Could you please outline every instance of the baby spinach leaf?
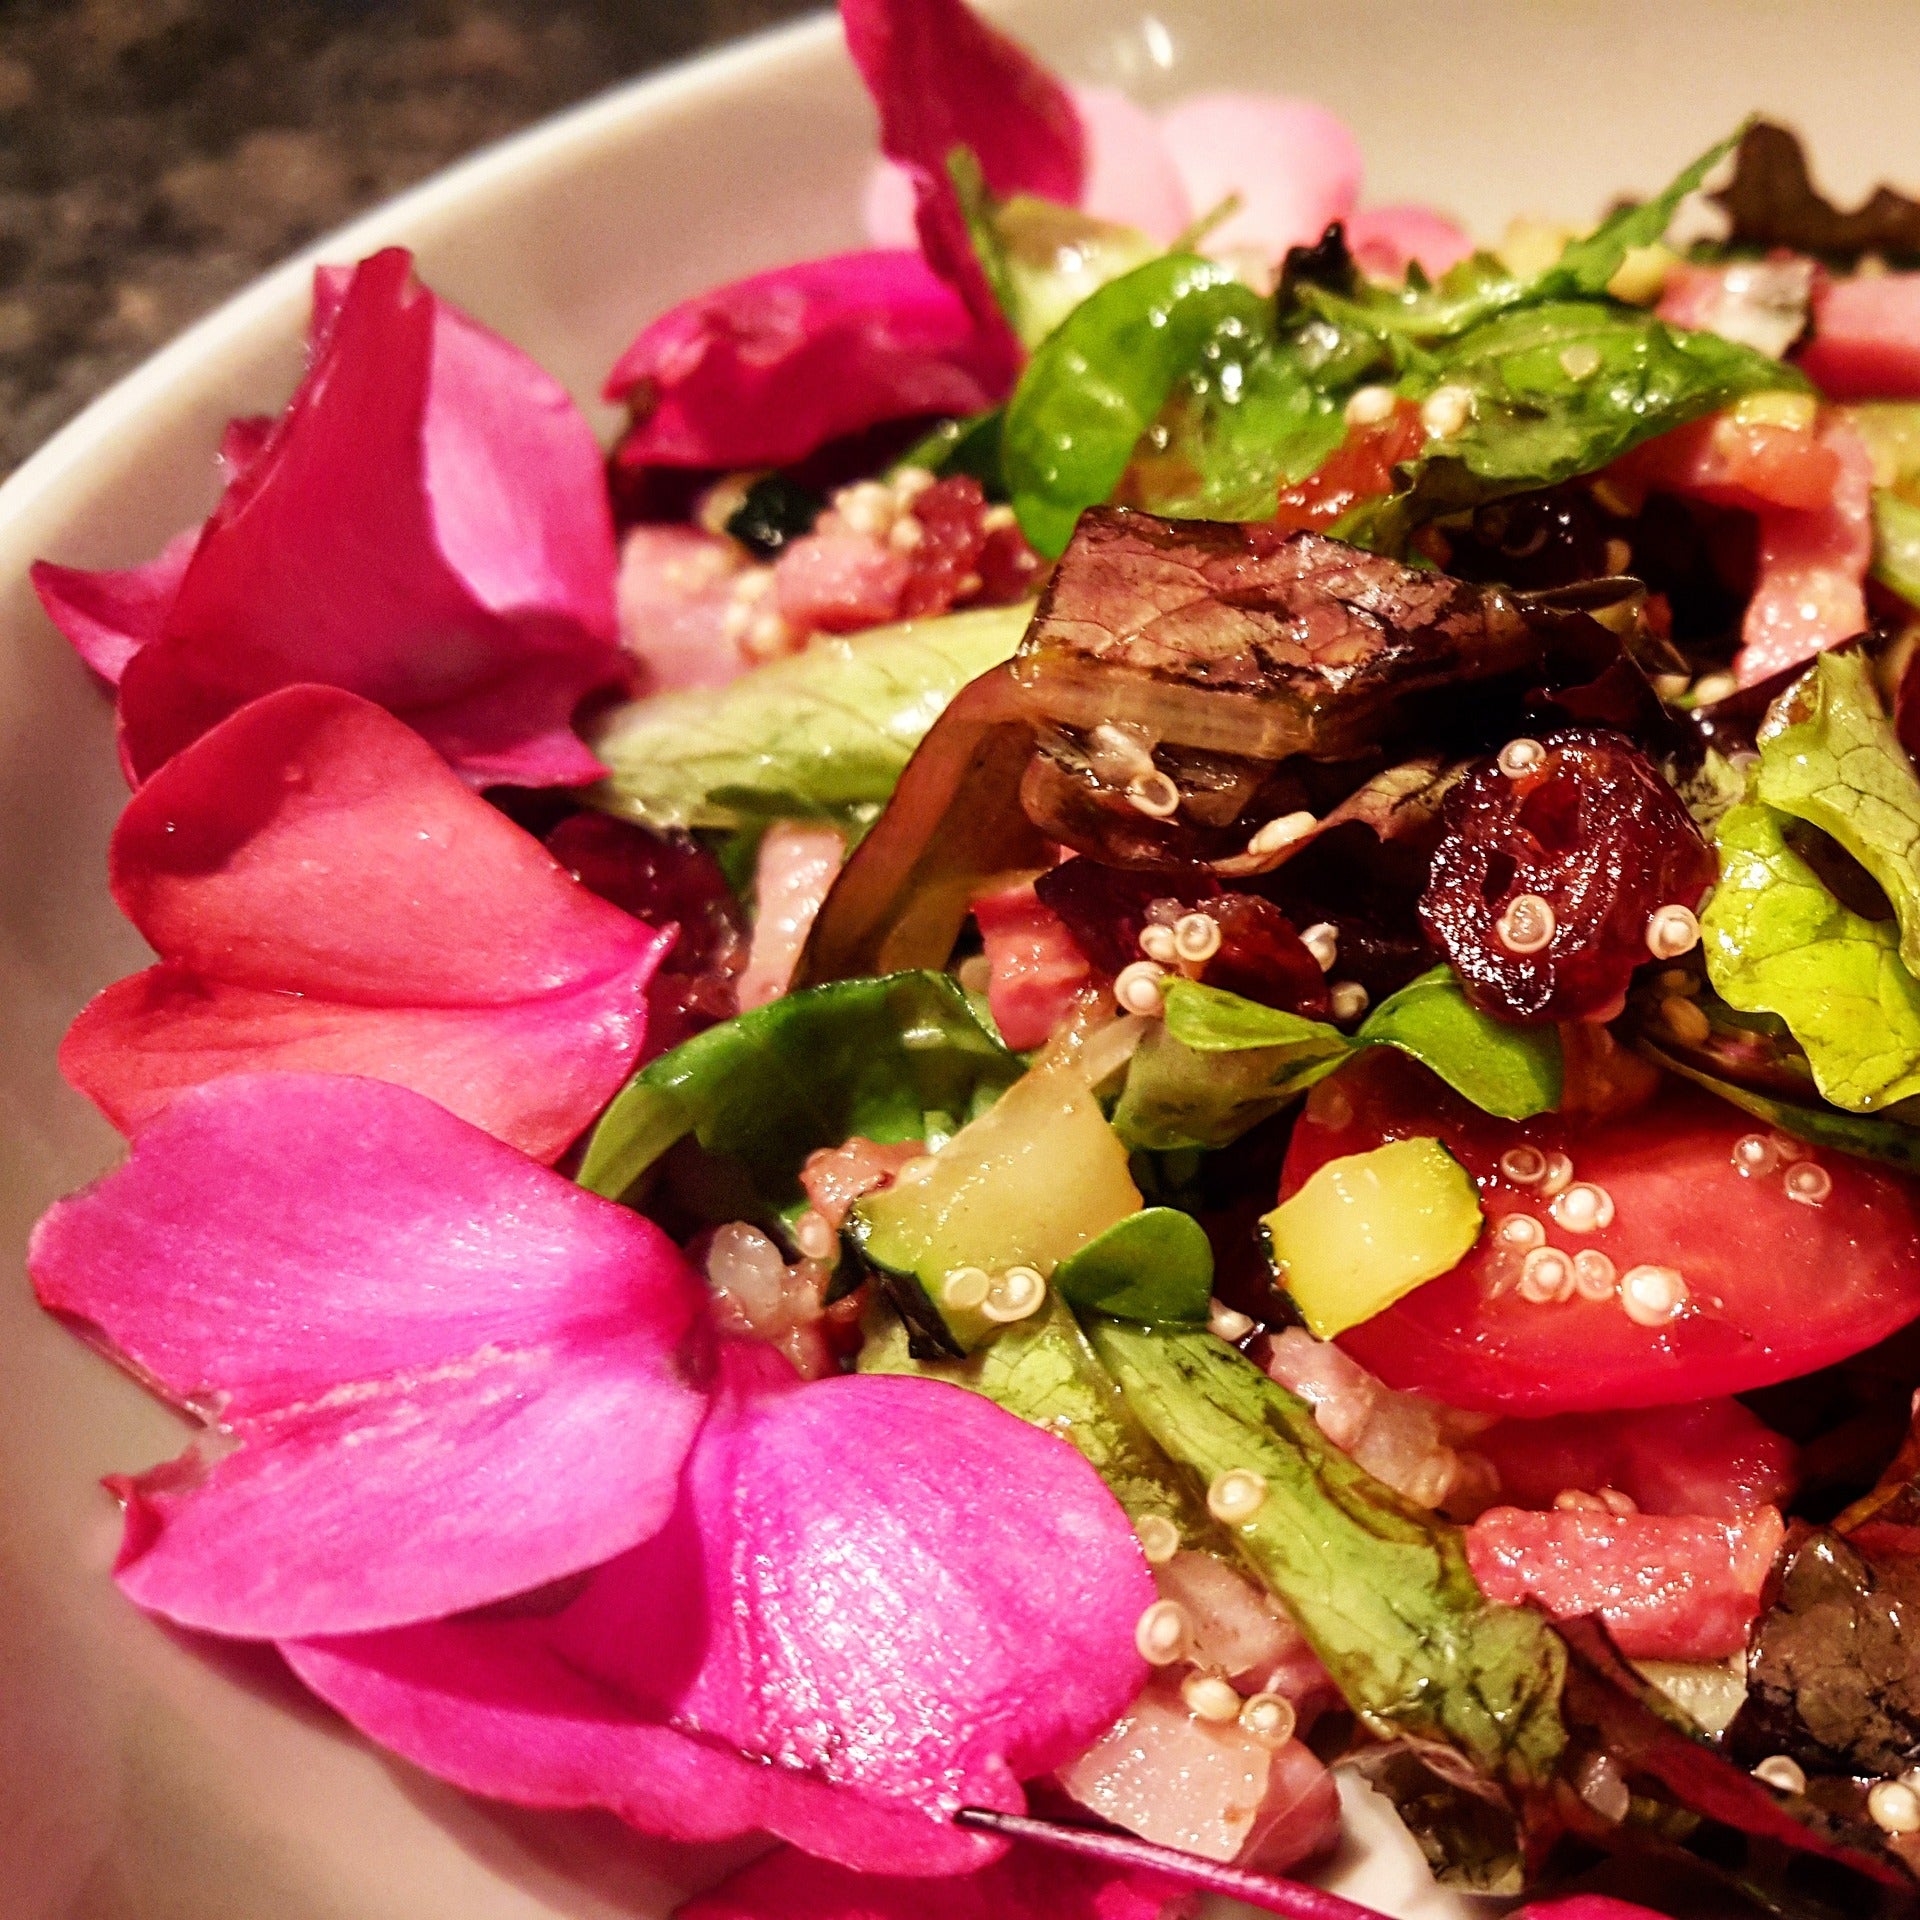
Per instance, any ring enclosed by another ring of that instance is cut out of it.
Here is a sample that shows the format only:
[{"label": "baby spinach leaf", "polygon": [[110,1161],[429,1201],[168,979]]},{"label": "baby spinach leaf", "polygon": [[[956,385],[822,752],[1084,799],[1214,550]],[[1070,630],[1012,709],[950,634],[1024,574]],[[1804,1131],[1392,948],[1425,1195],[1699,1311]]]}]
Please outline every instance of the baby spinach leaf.
[{"label": "baby spinach leaf", "polygon": [[1488,1602],[1470,1574],[1460,1529],[1421,1510],[1368,1474],[1322,1435],[1309,1407],[1213,1335],[1092,1322],[1087,1334],[1146,1430],[1202,1489],[1230,1470],[1252,1470],[1265,1480],[1266,1497],[1252,1518],[1230,1530],[1241,1553],[1295,1619],[1351,1705],[1373,1729],[1448,1744],[1481,1772],[1519,1788],[1543,1786],[1557,1769],[1567,1741],[1557,1704],[1567,1664],[1564,1646],[1542,1615]]},{"label": "baby spinach leaf", "polygon": [[1429,371],[1432,385],[1460,389],[1472,403],[1464,428],[1410,465],[1407,489],[1357,508],[1334,527],[1335,534],[1381,551],[1403,552],[1412,533],[1430,520],[1508,494],[1548,486],[1603,467],[1639,443],[1721,408],[1748,392],[1806,386],[1803,376],[1754,350],[1711,334],[1676,330],[1644,311],[1611,302],[1561,299],[1519,308],[1485,322],[1435,351]]},{"label": "baby spinach leaf", "polygon": [[667,691],[614,710],[593,740],[610,776],[588,793],[594,805],[647,826],[737,829],[779,817],[824,818],[857,833],[878,814],[915,747],[959,688],[1014,654],[1033,610],[1026,604],[945,615],[846,638],[819,637],[802,652],[753,669],[722,688]]},{"label": "baby spinach leaf", "polygon": [[1873,876],[1893,907],[1900,929],[1900,957],[1909,972],[1920,973],[1920,783],[1880,699],[1869,661],[1856,650],[1823,654],[1776,708],[1765,729],[1754,794],[1761,803],[1791,814],[1829,834]]},{"label": "baby spinach leaf", "polygon": [[808,1154],[858,1134],[884,1143],[927,1138],[930,1126],[950,1134],[1019,1078],[1022,1064],[979,1024],[957,984],[943,973],[910,972],[801,990],[707,1030],[642,1069],[612,1102],[589,1141],[578,1183],[611,1199],[632,1201],[668,1150],[690,1135],[708,1162],[687,1185],[714,1194],[712,1207],[692,1206],[720,1218],[773,1218],[799,1198],[798,1174]]},{"label": "baby spinach leaf", "polygon": [[1111,497],[1142,436],[1225,320],[1237,314],[1245,324],[1259,325],[1264,304],[1224,266],[1191,254],[1164,254],[1101,288],[1068,315],[1035,351],[1009,404],[1002,433],[1002,459],[1012,502],[1027,537],[1040,552],[1054,558],[1064,550],[1080,512]]},{"label": "baby spinach leaf", "polygon": [[1150,1207],[1127,1217],[1094,1238],[1057,1267],[1051,1279],[1056,1291],[1076,1308],[1145,1323],[1182,1322],[1204,1323],[1208,1317],[1214,1267],[1212,1249],[1204,1231],[1191,1215],[1168,1207]]},{"label": "baby spinach leaf", "polygon": [[1763,804],[1745,803],[1728,811],[1715,832],[1721,876],[1702,916],[1703,944],[1710,979],[1718,994],[1737,1010],[1777,1014],[1805,1050],[1821,1097],[1852,1112],[1868,1112],[1920,1092],[1920,986],[1901,962],[1897,927],[1860,916],[1841,904],[1786,841],[1787,815]]},{"label": "baby spinach leaf", "polygon": [[1362,1024],[1355,1037],[1358,1045],[1387,1045],[1409,1054],[1482,1110],[1501,1118],[1518,1121],[1555,1109],[1561,1099],[1563,1064],[1559,1037],[1553,1029],[1520,1027],[1494,1018],[1471,1004],[1452,970],[1443,963],[1385,1000]]},{"label": "baby spinach leaf", "polygon": [[1304,1092],[1363,1047],[1383,1044],[1406,1052],[1483,1110],[1502,1118],[1521,1119],[1554,1109],[1560,1097],[1562,1066],[1558,1036],[1549,1028],[1523,1028],[1500,1022],[1472,1006],[1450,968],[1442,964],[1379,1004],[1351,1038],[1332,1025],[1268,1007],[1196,981],[1174,980],[1167,990],[1165,1019],[1136,1052],[1112,1123],[1131,1147],[1150,1150],[1224,1146]]}]

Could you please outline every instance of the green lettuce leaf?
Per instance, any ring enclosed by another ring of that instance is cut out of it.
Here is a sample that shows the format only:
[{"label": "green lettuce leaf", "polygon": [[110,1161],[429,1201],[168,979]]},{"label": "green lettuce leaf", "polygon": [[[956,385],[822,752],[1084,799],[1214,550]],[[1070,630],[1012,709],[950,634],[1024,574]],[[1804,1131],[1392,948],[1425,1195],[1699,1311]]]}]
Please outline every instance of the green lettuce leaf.
[{"label": "green lettuce leaf", "polygon": [[1865,1113],[1920,1092],[1920,987],[1901,961],[1897,926],[1867,919],[1842,905],[1787,842],[1788,815],[1765,805],[1747,802],[1728,811],[1715,831],[1720,877],[1701,919],[1709,979],[1723,999],[1740,1011],[1773,1013],[1782,1019],[1805,1051],[1820,1095],[1838,1107]]},{"label": "green lettuce leaf", "polygon": [[858,1371],[938,1379],[982,1395],[1027,1422],[1066,1439],[1098,1471],[1133,1522],[1155,1515],[1173,1522],[1188,1548],[1213,1551],[1232,1561],[1232,1549],[1196,1491],[1150,1437],[1093,1350],[1071,1311],[1055,1296],[1041,1314],[1003,1329],[992,1341],[964,1360],[922,1360],[911,1353],[907,1328],[883,1301],[868,1317]]},{"label": "green lettuce leaf", "polygon": [[1869,661],[1857,650],[1824,653],[1776,707],[1763,734],[1753,790],[1759,802],[1793,815],[1827,833],[1873,876],[1893,907],[1900,929],[1900,958],[1910,972],[1920,973],[1920,782],[1882,704]]},{"label": "green lettuce leaf", "polygon": [[809,1153],[859,1135],[882,1142],[944,1138],[988,1106],[1020,1075],[1023,1066],[976,1019],[958,985],[943,973],[913,972],[836,983],[793,993],[699,1034],[642,1069],[612,1102],[589,1140],[578,1183],[608,1198],[633,1202],[669,1151],[690,1135],[700,1151],[697,1164],[680,1168],[674,1196],[680,1209],[710,1223],[734,1219],[775,1220],[800,1202],[799,1173]]},{"label": "green lettuce leaf", "polygon": [[1053,1272],[1052,1287],[1074,1307],[1144,1323],[1203,1323],[1208,1319],[1214,1267],[1212,1249],[1205,1232],[1190,1214],[1167,1207],[1148,1207],[1116,1223],[1063,1261]]},{"label": "green lettuce leaf", "polygon": [[959,688],[1013,655],[1031,616],[1030,604],[945,615],[844,638],[820,637],[800,653],[753,669],[723,688],[670,691],[618,708],[599,728],[592,744],[610,774],[586,796],[604,810],[655,828],[746,828],[777,818],[822,818],[858,833],[877,816],[915,747]]},{"label": "green lettuce leaf", "polygon": [[1353,1708],[1373,1731],[1448,1744],[1481,1772],[1516,1787],[1542,1786],[1553,1776],[1567,1743],[1558,1705],[1567,1662],[1564,1646],[1541,1614],[1488,1602],[1471,1576],[1460,1529],[1421,1510],[1375,1479],[1322,1436],[1309,1407],[1212,1334],[1143,1329],[1116,1320],[1091,1323],[1087,1334],[1148,1434],[1204,1488],[1227,1470],[1253,1470],[1267,1483],[1265,1501],[1250,1520],[1232,1529],[1239,1549],[1295,1619]]},{"label": "green lettuce leaf", "polygon": [[1268,1007],[1202,983],[1175,979],[1167,989],[1165,1019],[1137,1049],[1112,1121],[1130,1148],[1155,1151],[1227,1145],[1369,1045],[1390,1045],[1418,1060],[1474,1104],[1499,1117],[1520,1120],[1556,1108],[1561,1094],[1562,1064],[1558,1035],[1548,1028],[1522,1028],[1499,1021],[1473,1007],[1450,968],[1442,964],[1379,1004],[1351,1038],[1334,1026]]}]

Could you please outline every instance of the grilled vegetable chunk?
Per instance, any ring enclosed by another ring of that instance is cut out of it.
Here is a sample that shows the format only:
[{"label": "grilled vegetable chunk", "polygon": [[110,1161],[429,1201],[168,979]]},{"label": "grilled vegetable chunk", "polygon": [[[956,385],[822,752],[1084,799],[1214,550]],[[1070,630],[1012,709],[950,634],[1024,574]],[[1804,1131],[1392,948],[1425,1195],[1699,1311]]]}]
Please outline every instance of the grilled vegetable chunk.
[{"label": "grilled vegetable chunk", "polygon": [[[1438,687],[1525,672],[1538,679],[1558,634],[1531,620],[1511,597],[1363,551],[1310,531],[1288,532],[1272,525],[1163,520],[1117,507],[1087,511],[1049,584],[1012,670],[1037,717],[1076,729],[1111,724],[1144,726],[1158,743],[1276,761],[1296,753],[1334,760],[1366,750],[1391,731],[1402,708]],[[1587,637],[1605,654],[1607,638],[1596,626]]]}]

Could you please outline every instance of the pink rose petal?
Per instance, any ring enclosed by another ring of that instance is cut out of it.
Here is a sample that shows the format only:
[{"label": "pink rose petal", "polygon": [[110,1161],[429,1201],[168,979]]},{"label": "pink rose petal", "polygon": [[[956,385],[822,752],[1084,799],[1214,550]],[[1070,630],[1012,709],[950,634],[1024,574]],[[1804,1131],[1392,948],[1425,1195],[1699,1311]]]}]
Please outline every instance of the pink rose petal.
[{"label": "pink rose petal", "polygon": [[787,1850],[773,1852],[677,1910],[676,1920],[1173,1920],[1169,1909],[1185,1910],[1183,1889],[1157,1876],[1022,1848],[977,1872],[938,1881],[862,1874]]},{"label": "pink rose petal", "polygon": [[1327,224],[1352,213],[1362,181],[1362,157],[1353,135],[1337,117],[1311,101],[1262,94],[1223,92],[1190,96],[1161,116],[1163,135],[1195,212],[1205,213],[1236,192],[1242,209],[1209,236],[1209,250],[1251,249],[1277,263],[1289,247],[1317,242]]},{"label": "pink rose petal", "polygon": [[[1020,1783],[1065,1761],[1114,1718],[1141,1681],[1133,1624],[1155,1590],[1121,1510],[1077,1453],[980,1399],[923,1379],[844,1376],[800,1386],[765,1349],[729,1343],[724,1391],[698,1441],[675,1518],[657,1537],[594,1574],[575,1599],[543,1618],[457,1622],[288,1650],[298,1669],[361,1727],[423,1766],[499,1797],[607,1805],[646,1829],[689,1838],[761,1827],[850,1865],[874,1871],[953,1873],[992,1858],[997,1846],[945,1824],[957,1805],[1022,1806]],[[693,1750],[655,1769],[636,1769],[633,1754],[675,1738]],[[515,1716],[551,1714],[589,1730],[529,1730]]]},{"label": "pink rose petal", "polygon": [[[68,631],[88,656],[122,660],[120,716],[123,758],[140,779],[229,712],[278,686],[312,681],[342,686],[391,708],[431,741],[473,783],[564,784],[596,778],[598,766],[569,726],[580,699],[623,678],[614,634],[612,525],[595,439],[565,391],[522,354],[413,283],[409,255],[388,249],[346,276],[336,269],[317,278],[312,368],[287,411],[263,437],[247,422],[227,446],[237,470],[162,615],[154,577],[119,614],[118,640],[98,631],[99,598]],[[42,580],[56,620],[78,597],[71,574]]]},{"label": "pink rose petal", "polygon": [[703,1403],[674,1358],[698,1308],[698,1284],[665,1236],[646,1219],[596,1198],[404,1088],[336,1075],[243,1075],[187,1092],[137,1138],[130,1163],[50,1210],[33,1234],[28,1266],[44,1306],[90,1323],[129,1366],[179,1405],[214,1406],[223,1449],[197,1450],[123,1488],[129,1509],[118,1578],[135,1603],[192,1627],[246,1637],[358,1632],[444,1615],[540,1585],[625,1552],[666,1521]]},{"label": "pink rose petal", "polygon": [[1119,90],[1102,87],[1076,87],[1070,90],[1086,136],[1086,179],[1078,204],[1095,218],[1136,229],[1167,246],[1191,224],[1196,212],[1155,116]]},{"label": "pink rose petal", "polygon": [[841,15],[850,53],[879,109],[882,152],[913,176],[920,243],[930,266],[960,292],[987,340],[996,344],[1009,371],[1018,361],[1018,349],[973,251],[947,168],[949,156],[959,146],[973,151],[994,194],[1030,193],[1067,205],[1079,205],[1087,174],[1086,141],[1074,103],[1064,86],[1017,43],[985,23],[960,0],[842,0]]},{"label": "pink rose petal", "polygon": [[1814,333],[1798,358],[1801,368],[1829,397],[1840,400],[1920,398],[1920,273],[1900,273],[1817,283],[1813,301]]},{"label": "pink rose petal", "polygon": [[669,938],[595,897],[517,826],[469,791],[422,739],[378,707],[337,689],[299,686],[252,703],[169,762],[129,803],[111,843],[114,897],[161,958],[161,964],[110,988],[85,1009],[61,1049],[62,1070],[125,1131],[144,1125],[185,1088],[226,1073],[278,1068],[356,1073],[407,1085],[537,1158],[557,1156],[593,1119],[631,1071],[645,1040],[647,987]]},{"label": "pink rose petal", "polygon": [[1355,261],[1368,275],[1395,283],[1404,280],[1410,266],[1417,264],[1430,280],[1435,280],[1474,252],[1473,240],[1457,223],[1432,208],[1416,204],[1397,204],[1388,206],[1358,209],[1345,217],[1346,237]]},{"label": "pink rose petal", "polygon": [[91,571],[37,561],[29,571],[32,583],[49,617],[96,673],[117,687],[129,661],[140,648],[158,638],[201,535],[197,527],[176,535],[152,561],[127,569]]},{"label": "pink rose petal", "polygon": [[701,295],[651,322],[622,357],[607,380],[607,398],[631,403],[637,421],[616,455],[622,465],[745,468],[793,465],[829,441],[890,421],[924,415],[976,413],[993,405],[1005,392],[1007,363],[998,339],[981,335],[964,301],[913,251],[869,251],[811,261],[750,277]]}]

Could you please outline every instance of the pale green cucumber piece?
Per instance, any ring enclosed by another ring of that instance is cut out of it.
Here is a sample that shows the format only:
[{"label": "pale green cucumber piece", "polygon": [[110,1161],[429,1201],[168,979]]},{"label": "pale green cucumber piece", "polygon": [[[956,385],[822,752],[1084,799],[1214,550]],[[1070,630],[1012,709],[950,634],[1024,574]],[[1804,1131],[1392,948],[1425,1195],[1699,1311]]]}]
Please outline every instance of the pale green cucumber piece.
[{"label": "pale green cucumber piece", "polygon": [[1439,1140],[1417,1136],[1326,1163],[1290,1198],[1262,1218],[1275,1271],[1313,1333],[1324,1340],[1373,1317],[1418,1286],[1455,1267],[1477,1240],[1484,1220],[1475,1183]]},{"label": "pale green cucumber piece", "polygon": [[847,1225],[867,1262],[889,1279],[896,1305],[922,1343],[956,1354],[971,1352],[999,1328],[979,1305],[954,1305],[949,1299],[949,1276],[968,1268],[996,1277],[1012,1266],[1032,1267],[1047,1279],[1061,1261],[1142,1206],[1126,1154],[1085,1082],[1069,1070],[1036,1068],[1017,1081],[989,1111],[963,1128],[938,1151],[923,1178],[901,1182],[856,1204]]}]

